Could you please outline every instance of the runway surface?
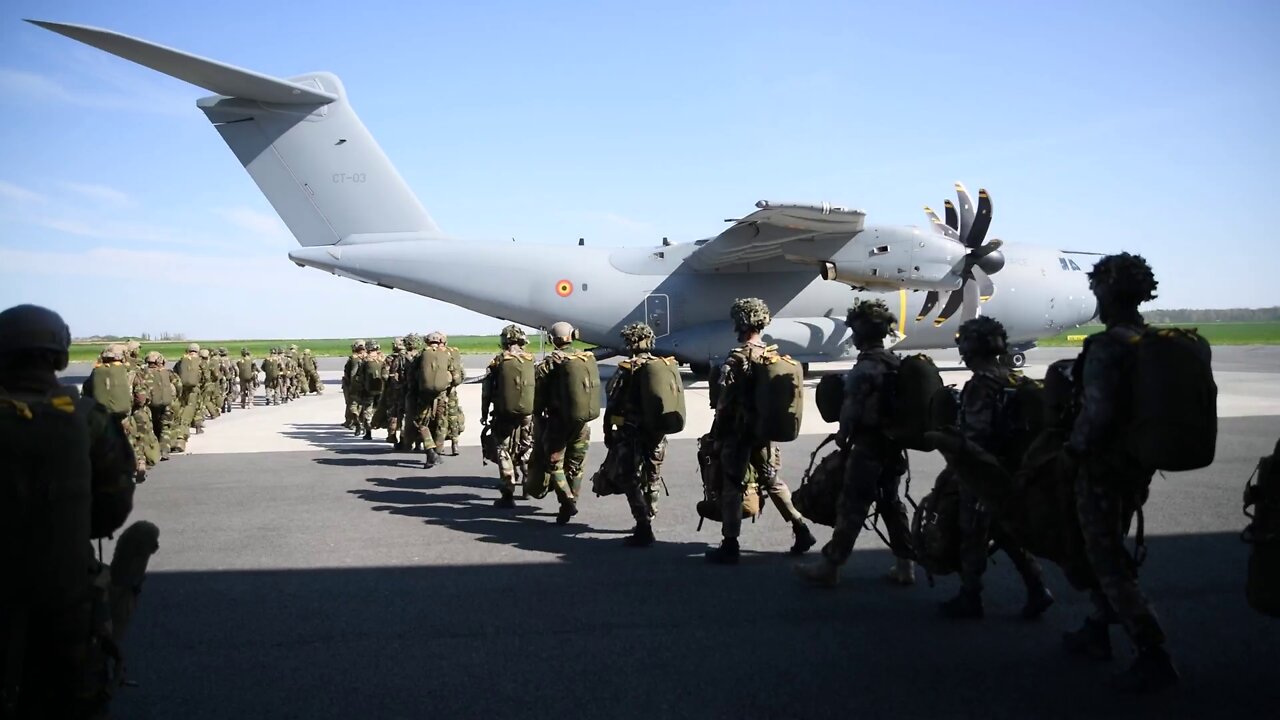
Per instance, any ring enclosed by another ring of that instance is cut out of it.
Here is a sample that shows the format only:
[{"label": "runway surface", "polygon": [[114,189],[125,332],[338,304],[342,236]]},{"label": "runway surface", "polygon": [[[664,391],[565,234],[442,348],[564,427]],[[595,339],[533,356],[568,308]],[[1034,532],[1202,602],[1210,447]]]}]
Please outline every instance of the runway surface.
[{"label": "runway surface", "polygon": [[[619,543],[633,525],[623,498],[586,496],[573,523],[556,526],[554,498],[522,502],[516,511],[494,510],[496,468],[478,458],[478,385],[464,386],[461,399],[469,420],[461,454],[437,469],[421,470],[420,456],[392,453],[384,443],[361,441],[342,428],[339,389],[281,406],[237,410],[191,439],[190,453],[156,467],[138,493],[134,517],[156,521],[163,533],[126,651],[135,688],[124,688],[114,708],[123,718],[312,718],[521,717],[573,718],[1080,717],[1237,717],[1266,714],[1280,702],[1280,622],[1255,614],[1245,605],[1241,491],[1254,465],[1280,438],[1280,347],[1215,348],[1221,419],[1217,462],[1206,470],[1156,477],[1146,512],[1150,552],[1142,582],[1166,625],[1185,684],[1169,694],[1137,699],[1115,694],[1104,681],[1130,659],[1126,641],[1114,630],[1117,661],[1096,665],[1062,655],[1058,635],[1080,623],[1088,602],[1049,569],[1057,604],[1036,624],[1018,619],[1023,594],[1010,565],[1001,559],[987,572],[987,619],[951,625],[937,618],[936,605],[956,592],[955,576],[902,590],[879,580],[891,558],[874,534],[865,532],[837,590],[801,587],[791,575],[790,530],[772,507],[743,531],[744,559],[739,567],[706,567],[700,553],[719,538],[719,526],[708,522],[699,533],[693,505],[701,496],[693,441],[710,422],[704,382],[689,386],[690,427],[670,444],[654,548],[632,551]],[[784,447],[784,476],[794,489],[813,449],[830,429],[809,406],[801,439]],[[939,456],[912,453],[912,496],[926,493],[942,464]],[[1033,351],[1031,376],[1072,350]],[[588,474],[603,460],[604,446],[592,443]],[[332,381],[340,359],[321,366]],[[964,382],[965,373],[952,368],[947,382]],[[939,363],[957,369],[954,353]],[[476,375],[484,360],[467,360]],[[822,543],[830,530],[814,527]]]}]

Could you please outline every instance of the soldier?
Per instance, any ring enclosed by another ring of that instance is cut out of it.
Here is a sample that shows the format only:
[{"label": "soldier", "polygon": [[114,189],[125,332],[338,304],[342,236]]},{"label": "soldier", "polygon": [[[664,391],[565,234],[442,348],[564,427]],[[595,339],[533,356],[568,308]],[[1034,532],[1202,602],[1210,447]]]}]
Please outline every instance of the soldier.
[{"label": "soldier", "polygon": [[502,350],[489,364],[482,382],[480,416],[482,425],[486,425],[491,434],[499,469],[500,497],[494,504],[496,508],[515,508],[514,495],[518,483],[517,478],[527,474],[527,465],[532,448],[532,416],[500,415],[495,411],[491,418],[490,411],[497,389],[495,383],[499,366],[506,358],[514,358],[524,362],[533,362],[533,356],[523,351],[527,341],[526,333],[518,326],[513,324],[504,327],[499,336]]},{"label": "soldier", "polygon": [[149,409],[152,419],[152,428],[161,450],[160,461],[168,460],[175,441],[173,437],[178,396],[175,390],[175,378],[172,372],[164,367],[164,357],[159,352],[151,351],[145,357],[146,367],[144,371],[148,396],[150,400]]},{"label": "soldier", "polygon": [[355,393],[358,405],[359,424],[355,433],[359,434],[363,429],[363,440],[372,440],[372,422],[375,410],[381,401],[382,394],[385,388],[387,375],[386,358],[380,350],[380,344],[375,340],[368,343],[366,355],[359,371],[359,382],[354,386],[358,389]]},{"label": "soldier", "polygon": [[645,364],[655,359],[652,354],[655,338],[653,330],[646,323],[633,323],[623,328],[620,334],[630,357],[620,363],[608,386],[604,428],[606,446],[613,448],[620,443],[628,461],[619,465],[635,472],[634,477],[624,479],[627,500],[636,525],[624,542],[628,547],[650,547],[655,541],[651,522],[657,513],[658,490],[663,484],[661,473],[667,444],[665,435],[660,429],[648,427],[639,395],[633,386],[637,371]]},{"label": "soldier", "polygon": [[145,482],[147,466],[142,444],[132,417],[133,411],[144,403],[143,388],[137,384],[137,377],[123,361],[126,353],[124,345],[114,344],[106,347],[101,353],[98,361],[82,388],[82,393],[85,397],[92,398],[105,408],[110,417],[119,425],[130,445],[135,463],[135,482]]},{"label": "soldier", "polygon": [[408,360],[404,338],[396,338],[393,342],[393,351],[386,361],[387,376],[384,391],[381,398],[381,414],[385,416],[388,431],[387,442],[397,449],[401,449],[400,431],[405,402],[405,395],[408,367]]},{"label": "soldier", "polygon": [[278,347],[275,351],[280,368],[279,391],[280,398],[283,403],[289,403],[294,397],[294,384],[296,369],[291,358],[284,347]]},{"label": "soldier", "polygon": [[1112,657],[1108,625],[1120,623],[1138,651],[1132,666],[1116,678],[1121,689],[1138,692],[1153,691],[1178,683],[1179,676],[1165,647],[1166,637],[1151,605],[1137,584],[1136,566],[1123,545],[1134,513],[1144,504],[1154,472],[1137,461],[1124,443],[1131,418],[1132,391],[1136,341],[1147,327],[1137,306],[1154,298],[1158,282],[1143,257],[1122,253],[1101,258],[1088,275],[1105,330],[1089,337],[1076,367],[1080,410],[1065,449],[1079,464],[1075,485],[1077,513],[1086,557],[1097,581],[1091,591],[1094,611],[1080,629],[1063,635],[1066,650],[1104,660]]},{"label": "soldier", "polygon": [[[422,434],[417,422],[416,398],[411,389],[410,377],[406,374],[404,382],[405,389],[404,410],[401,421],[400,451],[415,452],[422,449]],[[424,344],[421,336],[416,333],[409,333],[405,338],[406,357],[405,364],[407,373],[421,352]]]},{"label": "soldier", "polygon": [[307,390],[312,393],[319,394],[323,393],[323,383],[319,377],[317,361],[310,348],[303,349],[303,363],[307,381]]},{"label": "soldier", "polygon": [[[960,566],[961,589],[958,595],[940,605],[941,616],[953,619],[982,618],[984,614],[982,599],[982,577],[985,572],[991,539],[1007,554],[1024,582],[1028,596],[1021,614],[1026,619],[1037,619],[1055,600],[1044,585],[1042,569],[1036,559],[1021,547],[1014,538],[995,522],[967,483],[959,482]],[[1006,437],[999,437],[1001,395],[1010,385],[1011,370],[1000,360],[1007,352],[1007,337],[1004,326],[990,317],[978,317],[962,323],[957,334],[957,344],[963,362],[974,374],[961,391],[958,425],[965,438],[1003,460],[1012,473],[1019,458],[1004,458]]]},{"label": "soldier", "polygon": [[450,445],[450,455],[456,457],[458,453],[458,440],[465,428],[465,415],[460,405],[456,388],[465,381],[465,371],[463,367],[459,348],[447,345],[447,334],[440,332],[456,369],[453,384],[447,392],[448,402],[447,410],[448,428],[446,435]]},{"label": "soldier", "polygon": [[351,347],[352,351],[345,364],[341,383],[344,399],[344,409],[345,413],[343,427],[354,430],[358,428],[357,407],[352,394],[351,388],[352,382],[362,362],[365,351],[365,341],[361,339],[352,343]]},{"label": "soldier", "polygon": [[268,355],[264,360],[262,366],[264,377],[265,400],[267,405],[280,405],[282,368],[277,348],[273,347],[269,349]]},{"label": "soldier", "polygon": [[711,433],[718,450],[724,484],[721,495],[722,545],[705,553],[706,561],[716,564],[736,564],[738,560],[742,502],[749,467],[754,469],[758,483],[767,493],[783,517],[792,524],[795,540],[789,552],[794,555],[802,554],[817,542],[791,501],[791,492],[779,476],[780,458],[778,449],[770,442],[753,436],[754,419],[752,415],[754,403],[750,399],[753,366],[768,351],[760,336],[770,321],[769,308],[757,297],[736,300],[729,312],[740,346],[732,350],[718,373],[715,413]]},{"label": "soldier", "polygon": [[135,391],[136,400],[130,415],[134,435],[131,439],[143,455],[148,468],[152,467],[167,456],[167,450],[162,448],[156,434],[149,402],[150,388],[143,364],[139,356],[141,346],[138,341],[130,340],[124,346],[124,363],[129,369]]},{"label": "soldier", "polygon": [[802,578],[816,585],[833,587],[838,583],[840,567],[847,561],[873,503],[884,520],[895,562],[888,575],[889,581],[904,585],[914,584],[914,557],[906,511],[899,494],[899,485],[906,468],[903,449],[885,434],[883,409],[887,400],[886,380],[899,368],[900,358],[884,347],[884,340],[898,321],[882,300],[858,301],[849,310],[845,323],[850,329],[852,342],[859,352],[856,363],[847,375],[837,443],[848,451],[837,509],[837,520],[831,540],[824,546],[819,561],[795,568]]},{"label": "soldier", "polygon": [[238,376],[234,369],[232,361],[228,355],[227,347],[219,347],[217,351],[217,363],[219,368],[222,412],[229,414],[232,410],[234,397],[236,393],[236,384],[238,380]]},{"label": "soldier", "polygon": [[[433,331],[425,337],[426,347],[415,360],[410,375],[410,389],[424,450],[424,470],[443,463],[438,450],[444,443],[447,429],[447,391],[457,371],[448,352],[441,334]],[[434,377],[433,369],[439,369],[441,377]],[[430,382],[439,383],[436,387],[429,386]]]},{"label": "soldier", "polygon": [[181,396],[181,414],[178,420],[179,427],[183,428],[183,448],[189,432],[185,429],[194,428],[197,434],[203,433],[204,415],[200,408],[200,392],[202,373],[199,354],[200,346],[196,343],[189,343],[187,351],[175,366],[174,371],[178,376],[182,385]]},{"label": "soldier", "polygon": [[212,357],[210,350],[203,347],[199,353],[202,371],[201,392],[201,409],[206,419],[215,419],[221,416],[221,393],[220,389],[221,381],[218,368]]},{"label": "soldier", "polygon": [[123,639],[150,555],[157,549],[158,530],[151,523],[137,522],[121,534],[109,571],[95,559],[90,540],[108,536],[122,526],[132,507],[134,458],[121,428],[99,403],[79,397],[74,389],[60,385],[55,373],[66,368],[71,334],[59,315],[42,307],[23,304],[0,313],[0,499],[0,545],[5,548],[7,578],[0,592],[0,643],[6,649],[0,661],[0,693],[5,717],[59,718],[106,717],[111,693],[122,679],[118,664],[112,673],[111,652]]},{"label": "soldier", "polygon": [[553,377],[573,352],[572,343],[577,337],[577,331],[571,324],[561,321],[552,325],[548,332],[554,348],[538,365],[535,372],[534,446],[545,460],[545,470],[550,476],[550,482],[560,504],[556,519],[557,524],[566,524],[578,512],[577,505],[590,438],[590,425],[584,422],[576,422],[564,415],[565,408],[559,407],[557,395],[552,388]]},{"label": "soldier", "polygon": [[252,352],[245,346],[241,351],[241,358],[236,364],[235,373],[238,378],[240,402],[242,409],[254,407],[254,391],[258,384],[258,377],[259,368],[252,358]]}]

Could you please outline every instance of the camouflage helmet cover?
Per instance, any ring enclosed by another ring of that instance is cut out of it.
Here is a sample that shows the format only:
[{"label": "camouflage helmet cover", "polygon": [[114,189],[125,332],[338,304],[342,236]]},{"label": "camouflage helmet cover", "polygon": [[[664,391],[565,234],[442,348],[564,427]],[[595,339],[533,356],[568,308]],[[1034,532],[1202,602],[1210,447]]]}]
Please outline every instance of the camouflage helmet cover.
[{"label": "camouflage helmet cover", "polygon": [[310,348],[306,348],[302,351],[304,355],[310,355],[312,351],[311,350]]},{"label": "camouflage helmet cover", "polygon": [[1112,293],[1115,297],[1137,304],[1155,299],[1158,283],[1148,262],[1141,256],[1123,252],[1118,254],[1106,256],[1099,260],[1088,274],[1091,290],[1096,291],[1100,289]]},{"label": "camouflage helmet cover", "polygon": [[148,364],[158,364],[164,361],[163,355],[157,351],[148,351],[145,357],[145,362]]},{"label": "camouflage helmet cover", "polygon": [[416,333],[411,332],[404,337],[404,343],[407,350],[416,350],[421,344],[421,337]]},{"label": "camouflage helmet cover", "polygon": [[289,346],[289,350],[292,351],[296,351],[299,349],[297,344],[290,344]]},{"label": "camouflage helmet cover", "polygon": [[198,343],[190,343],[187,347],[187,353],[194,352],[198,353],[201,349]]},{"label": "camouflage helmet cover", "polygon": [[140,349],[141,345],[139,341],[135,340],[129,340],[125,345],[125,349],[128,354],[136,356]]},{"label": "camouflage helmet cover", "polygon": [[655,333],[648,325],[642,322],[636,322],[626,326],[621,330],[620,336],[630,349],[652,349],[655,338]]},{"label": "camouflage helmet cover", "polygon": [[525,345],[527,342],[527,336],[524,330],[515,324],[510,324],[502,329],[500,336],[500,341],[503,347],[508,347],[512,345]]},{"label": "camouflage helmet cover", "polygon": [[434,331],[427,334],[425,340],[426,344],[445,344],[444,336],[439,332],[434,332]]},{"label": "camouflage helmet cover", "polygon": [[1007,334],[1003,325],[992,317],[980,316],[966,321],[959,327],[956,337],[956,343],[963,357],[992,357],[1007,351]]},{"label": "camouflage helmet cover", "polygon": [[25,304],[12,307],[0,313],[0,352],[10,352],[26,350],[42,350],[63,353],[68,353],[71,342],[71,336],[68,326],[56,312],[37,305]]},{"label": "camouflage helmet cover", "polygon": [[380,345],[377,340],[371,340],[367,345],[367,349],[372,350],[380,350]]},{"label": "camouflage helmet cover", "polygon": [[351,347],[353,351],[356,350],[365,349],[366,345],[366,341],[363,339],[358,339],[353,342]]},{"label": "camouflage helmet cover", "polygon": [[124,346],[120,344],[113,344],[106,345],[100,354],[100,359],[107,360],[122,360],[124,356]]},{"label": "camouflage helmet cover", "polygon": [[210,357],[210,353],[208,349],[202,349],[198,352],[200,357],[206,359]]},{"label": "camouflage helmet cover", "polygon": [[226,347],[219,347],[217,351],[218,355],[222,356],[226,356],[228,351]]},{"label": "camouflage helmet cover", "polygon": [[888,334],[897,323],[897,318],[883,301],[879,299],[865,299],[855,301],[846,314],[845,324],[852,329],[856,323],[862,323],[879,330],[882,336]]},{"label": "camouflage helmet cover", "polygon": [[239,353],[243,356],[249,356],[251,355],[251,351],[247,347],[243,347]]},{"label": "camouflage helmet cover", "polygon": [[762,330],[770,323],[771,317],[769,309],[764,301],[758,298],[740,298],[734,302],[730,309],[729,315],[737,330]]}]

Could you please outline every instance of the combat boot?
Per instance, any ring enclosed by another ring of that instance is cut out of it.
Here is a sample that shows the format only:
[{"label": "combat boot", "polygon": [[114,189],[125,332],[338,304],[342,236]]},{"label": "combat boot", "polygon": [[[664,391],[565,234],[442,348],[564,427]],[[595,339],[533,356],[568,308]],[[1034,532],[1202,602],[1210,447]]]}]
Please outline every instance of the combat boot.
[{"label": "combat boot", "polygon": [[1029,589],[1026,602],[1021,612],[1022,617],[1027,620],[1033,620],[1037,619],[1054,604],[1055,600],[1052,593],[1041,583],[1039,586]]},{"label": "combat boot", "polygon": [[836,588],[839,582],[840,567],[823,556],[814,562],[794,565],[793,570],[798,577],[810,585],[827,588]]},{"label": "combat boot", "polygon": [[1115,676],[1112,683],[1118,689],[1125,692],[1140,693],[1155,692],[1179,684],[1180,677],[1168,653],[1159,645],[1140,650],[1132,665],[1125,671]]},{"label": "combat boot", "polygon": [[400,442],[398,437],[396,431],[393,430],[388,432],[387,442],[393,446],[397,449],[399,449]]},{"label": "combat boot", "polygon": [[653,545],[656,539],[653,533],[651,524],[647,523],[643,523],[636,526],[633,530],[632,534],[624,539],[623,544],[628,547],[641,548],[649,547]]},{"label": "combat boot", "polygon": [[705,552],[704,557],[706,561],[713,564],[728,565],[738,564],[740,554],[739,541],[735,538],[724,538],[720,546],[714,549]]},{"label": "combat boot", "polygon": [[1071,654],[1083,655],[1096,660],[1109,660],[1113,657],[1108,624],[1091,618],[1086,618],[1082,626],[1077,630],[1064,633],[1062,639],[1064,649]]},{"label": "combat boot", "polygon": [[450,455],[456,458],[459,454],[457,440],[455,439],[450,441],[451,446],[451,450]]},{"label": "combat boot", "polygon": [[575,503],[566,503],[561,505],[557,514],[556,521],[557,524],[562,525],[567,524],[572,517],[579,513]]},{"label": "combat boot", "polygon": [[424,469],[430,469],[443,463],[436,450],[433,448],[425,451],[424,466],[423,464]]},{"label": "combat boot", "polygon": [[494,503],[494,508],[511,509],[516,507],[513,493],[507,491],[503,491],[500,497]]},{"label": "combat boot", "polygon": [[959,594],[953,598],[940,604],[939,612],[942,617],[948,619],[983,619],[985,612],[980,594],[964,590],[961,590]]},{"label": "combat boot", "polygon": [[363,436],[363,440],[367,441],[371,441],[373,439],[371,429],[366,429]]},{"label": "combat boot", "polygon": [[795,556],[802,555],[816,543],[816,539],[805,523],[799,519],[793,522],[794,543],[789,550],[789,554]]},{"label": "combat boot", "polygon": [[912,560],[901,558],[897,558],[886,574],[885,579],[889,582],[901,586],[909,586],[914,585],[916,581],[915,574],[915,565]]}]

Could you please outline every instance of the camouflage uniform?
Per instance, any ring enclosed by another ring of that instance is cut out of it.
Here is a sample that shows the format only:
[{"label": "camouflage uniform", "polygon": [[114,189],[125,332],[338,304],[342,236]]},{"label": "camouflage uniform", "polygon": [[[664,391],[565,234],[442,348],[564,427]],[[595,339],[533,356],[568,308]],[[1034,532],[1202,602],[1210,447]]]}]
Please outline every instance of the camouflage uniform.
[{"label": "camouflage uniform", "polygon": [[387,379],[381,398],[380,413],[385,416],[388,433],[387,441],[399,449],[401,444],[400,431],[405,408],[405,398],[409,360],[403,340],[397,339],[393,344],[393,352],[387,359]]},{"label": "camouflage uniform", "polygon": [[253,360],[252,355],[247,347],[241,350],[241,358],[236,364],[234,371],[237,377],[240,404],[242,408],[251,408],[254,404],[254,391],[258,383],[257,376],[259,369],[258,365]]},{"label": "camouflage uniform", "polygon": [[282,403],[281,394],[282,375],[283,369],[276,348],[271,348],[263,362],[262,369],[264,373],[264,397],[267,405],[278,405]]},{"label": "camouflage uniform", "polygon": [[147,370],[138,360],[136,348],[131,353],[125,362],[130,368],[134,391],[135,403],[131,416],[136,437],[135,448],[141,451],[148,467],[152,467],[168,454],[167,449],[162,447],[156,432],[150,403],[151,387]]},{"label": "camouflage uniform", "polygon": [[[136,477],[140,482],[146,478],[147,462],[144,443],[134,418],[135,412],[144,402],[138,374],[123,362],[125,348],[121,345],[112,345],[103,350],[99,360],[81,389],[85,397],[94,398],[95,377],[119,368],[129,386],[128,393],[128,406],[125,410],[113,409],[109,412],[110,416],[121,428],[130,446],[135,464]],[[101,402],[106,398],[95,398]]]},{"label": "camouflage uniform", "polygon": [[352,383],[362,362],[365,351],[365,340],[357,340],[351,346],[352,352],[345,364],[341,383],[344,399],[344,418],[343,427],[354,430],[359,426],[357,413],[358,407],[352,392]]},{"label": "camouflage uniform", "polygon": [[[175,377],[172,372],[164,367],[164,357],[157,352],[152,352],[147,354],[145,373],[148,395],[154,401],[150,404],[149,411],[151,416],[153,432],[160,446],[160,460],[167,460],[175,444],[174,429],[178,394],[175,390]],[[166,386],[168,390],[167,394],[174,400],[166,404],[158,404],[157,398],[165,394],[163,390]],[[180,381],[176,385],[180,389]]]},{"label": "camouflage uniform", "polygon": [[306,391],[312,393],[319,394],[323,393],[323,383],[318,373],[318,367],[316,359],[309,348],[303,349],[303,364],[306,377],[307,386]]},{"label": "camouflage uniform", "polygon": [[465,414],[461,407],[458,396],[457,389],[465,380],[465,371],[463,367],[460,350],[456,347],[448,346],[448,350],[455,367],[454,380],[453,384],[447,392],[448,402],[447,407],[448,429],[446,434],[451,446],[451,455],[455,456],[458,454],[457,445],[458,440],[465,429]]},{"label": "camouflage uniform", "polygon": [[417,421],[416,397],[411,389],[411,372],[415,362],[422,349],[422,338],[414,332],[405,336],[405,358],[404,362],[405,374],[402,380],[404,389],[403,394],[403,410],[400,423],[400,443],[399,448],[403,451],[413,451],[421,447],[421,430]]},{"label": "camouflage uniform", "polygon": [[[415,360],[410,372],[410,395],[416,415],[418,426],[426,455],[425,466],[430,467],[440,462],[438,449],[445,442],[447,431],[447,392],[431,393],[420,388],[421,367],[425,354],[425,350]],[[443,341],[439,333],[430,333],[426,339],[427,344],[443,348]],[[451,357],[449,361],[450,374],[456,376],[460,369],[455,368]]]},{"label": "camouflage uniform", "polygon": [[219,347],[216,360],[219,369],[222,412],[229,413],[233,408],[233,404],[236,394],[236,386],[238,382],[238,375],[235,371],[234,363],[228,355],[226,347]]},{"label": "camouflage uniform", "polygon": [[[358,371],[359,381],[355,384],[356,389],[353,393],[358,404],[357,415],[359,423],[356,432],[357,436],[363,432],[364,440],[372,439],[373,416],[381,400],[386,380],[386,357],[381,353],[378,343],[372,342]],[[381,383],[374,382],[370,375],[374,371],[370,362],[381,363],[381,369],[378,373]]]},{"label": "camouflage uniform", "polygon": [[524,352],[525,335],[517,326],[513,325],[503,329],[502,340],[505,347],[488,365],[481,387],[482,393],[480,415],[482,424],[488,425],[496,451],[499,474],[500,499],[495,504],[500,507],[512,507],[520,476],[527,475],[527,465],[532,451],[533,425],[532,416],[523,417],[489,416],[494,394],[495,370],[505,357],[518,355],[530,363],[534,357]]},{"label": "camouflage uniform", "polygon": [[606,446],[625,454],[627,461],[619,463],[619,467],[634,468],[638,471],[634,477],[620,479],[627,488],[626,496],[636,527],[626,541],[628,546],[643,547],[653,544],[652,520],[657,514],[658,489],[663,486],[662,470],[667,444],[665,433],[659,429],[647,427],[642,405],[633,385],[636,374],[645,364],[656,359],[652,353],[654,334],[651,328],[641,322],[623,328],[621,335],[631,355],[620,363],[606,390],[607,401],[604,428]]},{"label": "camouflage uniform", "polygon": [[577,513],[577,503],[580,493],[582,478],[590,440],[590,428],[588,424],[567,422],[558,415],[549,389],[548,380],[557,367],[567,359],[572,346],[567,343],[555,348],[535,369],[535,406],[533,420],[534,446],[545,460],[545,470],[550,476],[550,482],[560,504],[557,521],[563,523]]}]

